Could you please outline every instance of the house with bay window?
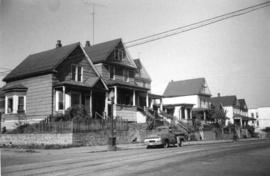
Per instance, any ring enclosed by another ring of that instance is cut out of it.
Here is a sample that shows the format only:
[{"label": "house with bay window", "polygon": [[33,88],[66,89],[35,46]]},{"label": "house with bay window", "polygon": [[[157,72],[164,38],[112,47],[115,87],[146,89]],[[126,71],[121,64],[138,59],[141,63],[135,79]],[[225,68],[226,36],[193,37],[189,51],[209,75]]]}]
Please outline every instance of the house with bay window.
[{"label": "house with bay window", "polygon": [[69,108],[79,105],[83,105],[90,116],[94,118],[106,118],[111,115],[120,117],[129,121],[138,122],[146,122],[146,117],[137,108],[142,107],[149,106],[149,93],[151,86],[151,79],[140,59],[132,59],[125,47],[121,39],[114,40],[90,46],[90,41],[83,47],[79,42],[63,46],[58,40],[55,48],[30,55],[25,59],[6,76],[3,80],[6,84],[2,89],[1,88],[4,102],[4,113],[1,120],[1,126],[8,129],[13,128],[18,121],[34,123],[46,118],[48,115],[62,114]]},{"label": "house with bay window", "polygon": [[1,118],[2,123],[1,126],[8,128],[6,129],[14,128],[19,121],[31,123],[34,123],[46,118],[47,116],[62,113],[70,107],[78,105],[84,105],[90,116],[94,116],[95,112],[104,113],[104,108],[106,93],[108,89],[89,57],[85,52],[80,43],[76,43],[64,46],[62,46],[61,41],[57,41],[56,48],[30,55],[25,59],[6,76],[3,80],[6,84],[2,89],[5,99],[5,111]]}]

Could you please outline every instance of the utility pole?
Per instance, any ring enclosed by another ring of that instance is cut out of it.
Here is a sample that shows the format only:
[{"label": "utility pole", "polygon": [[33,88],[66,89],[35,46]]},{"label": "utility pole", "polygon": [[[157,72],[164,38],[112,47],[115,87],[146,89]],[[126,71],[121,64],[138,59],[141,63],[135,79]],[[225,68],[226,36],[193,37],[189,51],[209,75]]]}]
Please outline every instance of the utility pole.
[{"label": "utility pole", "polygon": [[93,2],[90,0],[83,0],[84,4],[91,6],[92,6],[92,10],[91,14],[92,18],[92,40],[93,40],[92,42],[94,45],[95,41],[95,14],[96,16],[95,8],[98,7],[106,7],[105,5]]}]

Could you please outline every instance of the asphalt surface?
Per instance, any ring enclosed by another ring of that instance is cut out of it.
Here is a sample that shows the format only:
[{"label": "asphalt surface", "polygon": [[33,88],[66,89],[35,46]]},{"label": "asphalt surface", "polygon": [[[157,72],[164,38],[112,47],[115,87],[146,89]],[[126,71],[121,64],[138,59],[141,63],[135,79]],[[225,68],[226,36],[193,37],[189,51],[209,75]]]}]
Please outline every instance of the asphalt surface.
[{"label": "asphalt surface", "polygon": [[270,176],[270,140],[266,141],[255,141],[231,143],[212,144],[177,147],[173,147],[166,149],[161,148],[149,149],[140,148],[136,149],[124,150],[113,152],[91,152],[84,150],[80,152],[80,148],[75,149],[78,152],[61,152],[65,150],[54,150],[42,152],[38,151],[33,153],[13,150],[1,150],[2,175],[46,175],[50,176],[57,175],[110,175],[108,176],[121,175],[126,176],[133,175],[174,176],[174,175],[181,176],[213,175],[240,176]]}]

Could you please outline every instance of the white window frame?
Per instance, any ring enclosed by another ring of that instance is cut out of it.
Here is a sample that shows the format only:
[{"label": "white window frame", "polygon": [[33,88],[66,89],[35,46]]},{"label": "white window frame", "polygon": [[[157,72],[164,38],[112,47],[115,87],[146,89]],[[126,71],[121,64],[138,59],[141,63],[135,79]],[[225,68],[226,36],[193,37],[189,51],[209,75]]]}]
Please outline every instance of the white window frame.
[{"label": "white window frame", "polygon": [[[60,101],[59,96],[60,91],[63,95],[63,98],[65,98],[65,97],[64,93],[60,90],[56,90],[55,93],[55,99],[56,105],[55,103],[56,107],[56,111],[64,111],[64,104],[63,105],[63,109],[59,109],[59,99]],[[62,102],[64,103],[64,101]]]},{"label": "white window frame", "polygon": [[[71,67],[71,79],[75,81],[81,82],[83,82],[83,70],[84,70],[82,66],[74,64],[72,64]],[[73,70],[73,67],[75,67],[75,80],[74,80],[72,76],[73,74],[72,70],[73,72]],[[81,68],[80,81],[78,81],[79,79],[78,80],[79,76],[79,73],[78,75],[79,66]]]},{"label": "white window frame", "polygon": [[[24,104],[23,109],[26,114],[26,95],[20,95],[14,94],[16,95],[5,96],[5,114],[18,114],[18,113],[19,97],[23,97],[24,99]],[[12,112],[8,112],[8,99],[12,99]]]}]

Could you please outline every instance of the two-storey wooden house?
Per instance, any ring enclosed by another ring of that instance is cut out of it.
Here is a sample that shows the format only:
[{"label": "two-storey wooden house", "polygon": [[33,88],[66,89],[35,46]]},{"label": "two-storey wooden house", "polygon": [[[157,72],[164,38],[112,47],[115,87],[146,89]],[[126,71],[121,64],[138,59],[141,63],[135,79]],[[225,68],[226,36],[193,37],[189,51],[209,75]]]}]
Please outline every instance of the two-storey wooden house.
[{"label": "two-storey wooden house", "polygon": [[210,100],[211,94],[207,83],[205,78],[197,78],[195,79],[183,80],[177,81],[173,81],[169,82],[163,94],[163,109],[168,113],[176,117],[180,120],[188,121],[197,118],[198,114],[203,121],[209,120],[207,119],[210,107]]},{"label": "two-storey wooden house", "polygon": [[[30,55],[25,59],[3,79],[6,83],[2,90],[5,98],[5,111],[2,117],[2,127],[6,125],[6,129],[13,128],[18,121],[27,121],[31,123],[37,122],[47,117],[47,116],[65,112],[68,108],[78,105],[84,105],[90,116],[94,117],[105,118],[111,115],[121,117],[130,121],[141,122],[145,122],[147,118],[138,111],[138,107],[142,107],[149,106],[149,99],[148,94],[151,87],[151,79],[145,68],[139,59],[133,60],[130,56],[125,48],[121,39],[114,40],[90,46],[88,41],[84,49],[79,42],[70,45],[62,46],[61,41],[56,44],[56,48]],[[113,104],[109,98],[109,94],[114,96]]]},{"label": "two-storey wooden house", "polygon": [[52,114],[63,113],[68,107],[79,105],[84,105],[90,116],[93,116],[95,112],[103,113],[105,101],[106,101],[105,96],[107,90],[107,86],[94,66],[88,55],[85,52],[82,46],[78,43],[62,46],[61,41],[58,41],[56,48],[30,55],[25,59],[3,79],[6,83],[2,90],[4,91],[5,99],[5,112],[2,117],[2,127],[6,126],[7,129],[14,128],[15,123],[19,121],[27,121],[30,123],[36,122],[41,120]]},{"label": "two-storey wooden house", "polygon": [[119,116],[130,121],[145,122],[145,117],[142,117],[137,109],[138,107],[142,107],[149,106],[149,99],[148,94],[151,88],[151,79],[149,75],[139,59],[133,60],[129,54],[123,43],[121,39],[114,40],[98,44],[91,46],[89,42],[86,43],[85,50],[86,52],[92,60],[95,66],[108,87],[109,91],[106,98],[109,98],[108,95],[113,94],[113,105],[107,101],[105,107],[107,110],[109,116],[112,111],[114,116]]}]

